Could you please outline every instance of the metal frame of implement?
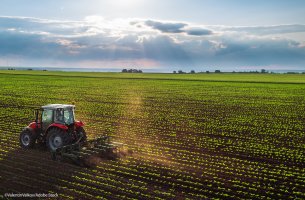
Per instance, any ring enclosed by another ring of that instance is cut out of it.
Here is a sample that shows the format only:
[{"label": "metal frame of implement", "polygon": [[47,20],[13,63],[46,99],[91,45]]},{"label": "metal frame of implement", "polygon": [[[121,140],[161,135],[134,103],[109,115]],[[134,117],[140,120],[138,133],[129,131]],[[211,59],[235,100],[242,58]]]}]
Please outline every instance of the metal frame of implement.
[{"label": "metal frame of implement", "polygon": [[96,138],[97,139],[87,141],[84,145],[79,142],[80,140],[73,144],[64,146],[56,149],[55,151],[51,152],[52,159],[54,160],[58,160],[67,159],[71,160],[75,163],[80,164],[82,160],[83,160],[87,158],[92,155],[97,155],[103,157],[107,157],[107,155],[113,155],[119,151],[119,147],[123,146],[123,144],[122,143],[114,142],[110,142],[110,140],[111,136],[103,136]]}]

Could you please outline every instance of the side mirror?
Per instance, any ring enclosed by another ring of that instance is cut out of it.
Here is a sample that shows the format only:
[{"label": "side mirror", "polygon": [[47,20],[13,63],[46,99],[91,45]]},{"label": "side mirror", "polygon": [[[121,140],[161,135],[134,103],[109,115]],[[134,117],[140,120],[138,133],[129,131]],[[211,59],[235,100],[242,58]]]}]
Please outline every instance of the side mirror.
[{"label": "side mirror", "polygon": [[38,122],[38,115],[39,111],[37,110],[35,110],[35,119],[36,125]]}]

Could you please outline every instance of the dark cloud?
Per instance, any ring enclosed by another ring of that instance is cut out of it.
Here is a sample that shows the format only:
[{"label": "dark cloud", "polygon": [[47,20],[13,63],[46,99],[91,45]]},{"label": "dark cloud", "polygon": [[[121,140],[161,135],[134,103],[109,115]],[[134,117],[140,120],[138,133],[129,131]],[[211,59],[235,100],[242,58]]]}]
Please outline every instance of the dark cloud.
[{"label": "dark cloud", "polygon": [[148,20],[144,23],[148,26],[165,33],[178,33],[185,32],[181,29],[183,28],[188,25],[184,23],[176,23],[162,22],[150,20]]},{"label": "dark cloud", "polygon": [[[147,20],[146,22],[145,20],[145,25],[157,30],[158,30],[164,33],[185,33],[188,35],[199,36],[210,35],[214,33],[211,30],[197,27],[190,27],[190,25],[185,23],[181,23],[177,22],[178,23],[167,22],[155,21],[151,20]],[[139,23],[140,22],[132,22],[131,25],[135,25]]]},{"label": "dark cloud", "polygon": [[214,33],[212,31],[208,29],[198,28],[192,28],[190,29],[189,29],[185,31],[188,35],[201,36],[206,35],[210,35]]}]

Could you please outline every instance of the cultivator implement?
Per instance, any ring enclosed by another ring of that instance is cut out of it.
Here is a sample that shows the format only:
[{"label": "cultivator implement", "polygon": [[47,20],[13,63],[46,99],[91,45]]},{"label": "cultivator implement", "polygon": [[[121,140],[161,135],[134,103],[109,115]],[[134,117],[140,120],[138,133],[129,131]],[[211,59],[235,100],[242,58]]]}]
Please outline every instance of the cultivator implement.
[{"label": "cultivator implement", "polygon": [[52,152],[52,159],[55,160],[61,161],[65,160],[69,160],[78,165],[83,166],[90,166],[96,161],[102,158],[106,159],[115,160],[121,156],[121,151],[123,147],[122,143],[115,142],[111,142],[111,136],[103,136],[93,139],[95,140],[89,140],[84,143],[79,142],[79,140],[73,144],[64,146],[59,148]]}]

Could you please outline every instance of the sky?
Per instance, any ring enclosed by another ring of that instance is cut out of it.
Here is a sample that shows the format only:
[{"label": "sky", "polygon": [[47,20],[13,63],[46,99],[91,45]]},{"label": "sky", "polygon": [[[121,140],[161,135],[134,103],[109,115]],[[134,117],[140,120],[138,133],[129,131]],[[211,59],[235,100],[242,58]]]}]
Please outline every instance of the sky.
[{"label": "sky", "polygon": [[170,72],[174,70],[182,70],[187,72],[191,70],[202,71],[219,69],[225,71],[259,70],[263,68],[269,70],[305,70],[305,1],[301,0],[196,0],[54,0],[1,0],[0,7],[0,66],[94,68],[116,70],[124,68],[135,68],[150,71]]}]

